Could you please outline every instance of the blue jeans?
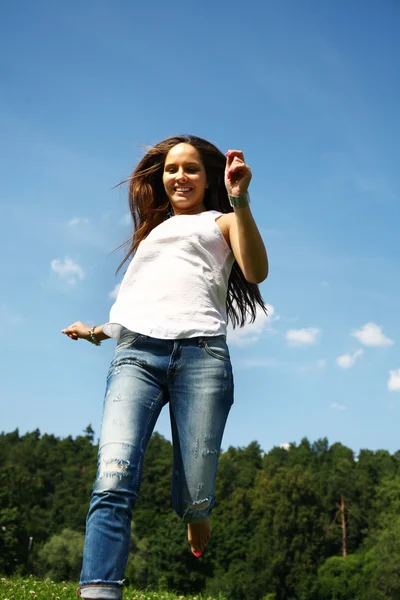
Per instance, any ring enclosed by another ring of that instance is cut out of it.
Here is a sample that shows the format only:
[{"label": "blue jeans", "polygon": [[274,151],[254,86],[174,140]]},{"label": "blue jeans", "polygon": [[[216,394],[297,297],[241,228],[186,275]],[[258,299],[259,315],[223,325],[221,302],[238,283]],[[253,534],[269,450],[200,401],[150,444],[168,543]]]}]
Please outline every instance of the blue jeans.
[{"label": "blue jeans", "polygon": [[99,600],[121,599],[124,573],[129,551],[132,512],[140,487],[144,454],[162,407],[169,402],[173,444],[173,456],[172,501],[174,510],[187,523],[201,522],[208,517],[214,504],[214,488],[222,437],[228,414],[233,402],[233,379],[231,362],[225,336],[189,338],[176,340],[157,339],[123,329],[108,372],[98,459],[98,470],[88,514],[83,562],[79,592],[81,597]]}]

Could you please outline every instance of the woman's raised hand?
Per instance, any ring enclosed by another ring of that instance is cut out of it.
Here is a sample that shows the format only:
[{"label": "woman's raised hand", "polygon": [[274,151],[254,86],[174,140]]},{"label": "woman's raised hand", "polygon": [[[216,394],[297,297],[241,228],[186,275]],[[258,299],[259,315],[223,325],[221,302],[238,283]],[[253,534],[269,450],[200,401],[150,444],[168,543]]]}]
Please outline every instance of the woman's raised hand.
[{"label": "woman's raised hand", "polygon": [[75,322],[66,328],[62,330],[62,333],[66,335],[71,339],[76,341],[79,339],[83,339],[90,340],[90,327],[81,322]]},{"label": "woman's raised hand", "polygon": [[238,150],[230,150],[226,153],[227,159],[225,173],[225,184],[228,194],[232,196],[239,196],[246,193],[252,177],[251,169],[245,162],[243,152]]}]

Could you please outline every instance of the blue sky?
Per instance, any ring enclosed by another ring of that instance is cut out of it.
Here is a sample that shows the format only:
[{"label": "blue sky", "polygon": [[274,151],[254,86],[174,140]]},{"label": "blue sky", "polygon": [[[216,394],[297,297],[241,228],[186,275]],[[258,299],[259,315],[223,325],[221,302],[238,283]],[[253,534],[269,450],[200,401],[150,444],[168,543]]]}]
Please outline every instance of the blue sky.
[{"label": "blue sky", "polygon": [[[110,341],[97,348],[82,341],[74,344],[59,331],[77,319],[93,325],[107,321],[114,288],[122,278],[114,273],[124,254],[112,251],[129,236],[126,189],[112,187],[128,176],[147,146],[175,133],[190,132],[213,141],[224,151],[242,148],[254,174],[251,186],[252,209],[270,254],[270,275],[260,288],[271,309],[269,320],[259,317],[254,325],[229,335],[237,392],[222,446],[244,446],[256,439],[265,451],[276,445],[327,436],[331,444],[339,440],[357,452],[360,448],[399,450],[400,379],[399,176],[400,103],[399,98],[400,6],[397,0],[313,0],[202,2],[67,2],[15,0],[1,6],[0,65],[0,197],[3,216],[1,266],[3,290],[1,302],[2,431],[38,429],[61,436],[79,435],[90,422],[98,436],[106,375],[115,342]],[[170,440],[168,413],[164,411],[156,428]]]}]

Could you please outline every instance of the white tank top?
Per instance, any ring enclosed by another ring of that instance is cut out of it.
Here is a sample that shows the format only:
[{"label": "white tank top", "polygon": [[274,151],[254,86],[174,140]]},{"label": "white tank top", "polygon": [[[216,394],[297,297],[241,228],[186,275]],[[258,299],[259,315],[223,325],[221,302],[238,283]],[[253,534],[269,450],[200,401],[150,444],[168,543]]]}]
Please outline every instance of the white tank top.
[{"label": "white tank top", "polygon": [[222,213],[211,210],[194,215],[179,215],[171,217],[152,230],[145,240],[141,242],[124,276],[116,301],[111,309],[109,322],[104,325],[103,330],[105,334],[118,340],[122,327],[154,338],[174,339],[225,334],[227,321],[226,302],[229,276],[235,258],[215,220]]}]

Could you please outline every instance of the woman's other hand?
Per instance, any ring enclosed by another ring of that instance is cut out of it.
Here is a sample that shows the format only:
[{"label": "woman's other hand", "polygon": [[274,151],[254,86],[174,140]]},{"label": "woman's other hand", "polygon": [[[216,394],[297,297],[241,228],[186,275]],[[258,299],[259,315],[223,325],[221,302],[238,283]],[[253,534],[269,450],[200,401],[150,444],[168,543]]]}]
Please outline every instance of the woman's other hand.
[{"label": "woman's other hand", "polygon": [[226,153],[227,159],[225,173],[225,185],[229,196],[240,196],[246,193],[248,189],[252,176],[251,169],[245,162],[243,152],[239,150],[230,150]]}]

